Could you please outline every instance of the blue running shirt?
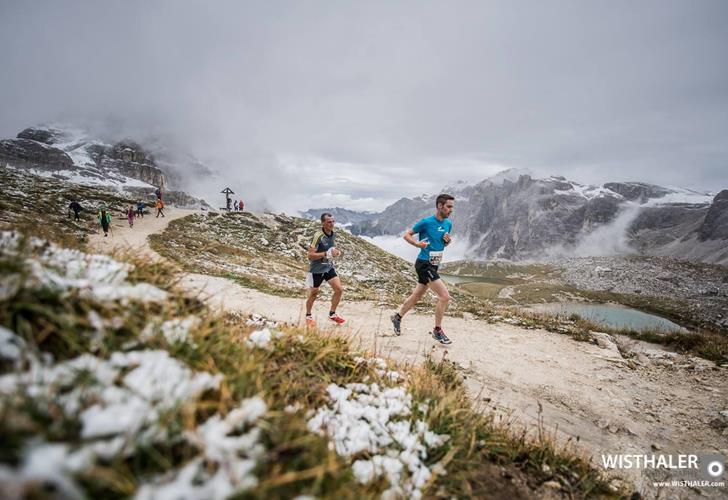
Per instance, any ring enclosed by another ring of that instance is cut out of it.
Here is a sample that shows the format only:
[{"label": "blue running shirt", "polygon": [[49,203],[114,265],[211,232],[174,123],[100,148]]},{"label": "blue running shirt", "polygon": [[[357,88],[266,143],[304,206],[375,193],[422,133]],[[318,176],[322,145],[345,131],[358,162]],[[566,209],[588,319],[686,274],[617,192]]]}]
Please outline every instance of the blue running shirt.
[{"label": "blue running shirt", "polygon": [[444,251],[445,245],[443,238],[444,234],[451,232],[452,224],[448,218],[440,222],[435,215],[422,219],[415,224],[412,229],[419,237],[419,241],[428,240],[428,246],[420,250],[417,260],[421,260],[430,261],[430,252],[440,252]]}]

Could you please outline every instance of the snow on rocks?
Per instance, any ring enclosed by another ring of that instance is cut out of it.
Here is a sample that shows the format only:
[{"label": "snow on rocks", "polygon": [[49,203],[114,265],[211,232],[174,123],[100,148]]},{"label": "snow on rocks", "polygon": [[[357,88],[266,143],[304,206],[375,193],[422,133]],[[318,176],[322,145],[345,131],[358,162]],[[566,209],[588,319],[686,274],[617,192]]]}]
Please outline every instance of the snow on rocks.
[{"label": "snow on rocks", "polygon": [[[167,298],[167,292],[147,283],[131,284],[126,281],[130,268],[129,264],[119,262],[107,256],[87,254],[76,250],[58,247],[36,238],[29,238],[27,250],[22,244],[22,238],[17,232],[0,232],[0,254],[18,257],[28,274],[23,286],[33,289],[48,289],[61,293],[77,290],[82,297],[100,301],[119,300],[123,303],[133,300],[144,302],[158,302]],[[3,290],[4,295],[8,295],[11,291]]]},{"label": "snow on rocks", "polygon": [[[268,411],[265,403],[260,397],[253,397],[245,400],[225,417],[215,415],[192,431],[185,433],[186,440],[201,450],[201,455],[186,464],[179,470],[156,479],[155,481],[141,486],[134,497],[138,500],[165,499],[173,500],[181,498],[192,500],[223,499],[256,486],[258,481],[253,472],[258,460],[265,452],[265,448],[260,442],[261,429],[254,425]],[[211,465],[216,469],[211,472]]]},{"label": "snow on rocks", "polygon": [[308,421],[308,429],[323,435],[328,435],[339,455],[353,458],[365,453],[366,458],[356,459],[352,465],[352,469],[358,482],[364,484],[381,477],[385,478],[390,486],[383,494],[382,498],[421,498],[421,491],[433,473],[425,463],[428,456],[428,450],[442,446],[450,437],[430,431],[425,421],[412,418],[412,397],[404,387],[382,388],[377,384],[352,383],[342,387],[335,384],[329,385],[327,389],[330,405],[319,409]]}]

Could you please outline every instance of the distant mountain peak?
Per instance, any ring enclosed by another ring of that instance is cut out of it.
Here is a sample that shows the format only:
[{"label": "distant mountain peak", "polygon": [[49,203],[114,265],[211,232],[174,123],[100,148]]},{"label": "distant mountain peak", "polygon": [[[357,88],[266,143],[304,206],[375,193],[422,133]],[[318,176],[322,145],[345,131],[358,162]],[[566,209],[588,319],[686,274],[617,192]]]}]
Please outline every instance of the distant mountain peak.
[{"label": "distant mountain peak", "polygon": [[481,183],[486,182],[496,185],[501,185],[505,181],[516,182],[523,176],[527,176],[533,178],[533,173],[529,169],[521,168],[508,168],[484,179]]},{"label": "distant mountain peak", "polygon": [[[590,247],[589,251],[602,251],[614,242],[621,243],[610,247],[658,255],[667,255],[717,263],[728,263],[728,252],[721,253],[720,244],[725,245],[727,230],[725,200],[728,194],[723,194],[714,201],[710,195],[683,188],[669,188],[642,182],[611,182],[600,185],[581,184],[561,176],[534,178],[522,169],[509,169],[474,184],[463,182],[454,183],[451,188],[458,201],[452,217],[454,230],[460,240],[469,244],[472,259],[504,258],[509,259],[539,258],[548,255],[568,255],[576,249]],[[351,233],[372,236],[399,234],[421,217],[431,214],[433,194],[402,198],[371,219],[351,225]],[[699,227],[702,240],[696,243]]]}]

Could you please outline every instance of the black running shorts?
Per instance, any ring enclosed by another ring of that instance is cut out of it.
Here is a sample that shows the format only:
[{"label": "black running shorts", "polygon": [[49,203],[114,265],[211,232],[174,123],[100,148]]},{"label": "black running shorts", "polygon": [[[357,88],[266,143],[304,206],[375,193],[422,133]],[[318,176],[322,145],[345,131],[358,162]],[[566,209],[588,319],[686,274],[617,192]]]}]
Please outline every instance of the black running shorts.
[{"label": "black running shorts", "polygon": [[440,279],[438,272],[438,266],[433,265],[429,261],[425,260],[417,259],[415,263],[415,268],[418,278],[418,283],[424,284],[426,285],[430,282]]},{"label": "black running shorts", "polygon": [[322,284],[324,280],[328,282],[330,280],[337,276],[336,270],[332,268],[332,269],[325,273],[309,273],[312,278],[312,282],[309,282],[309,284],[312,284],[313,288],[319,288],[321,284]]}]

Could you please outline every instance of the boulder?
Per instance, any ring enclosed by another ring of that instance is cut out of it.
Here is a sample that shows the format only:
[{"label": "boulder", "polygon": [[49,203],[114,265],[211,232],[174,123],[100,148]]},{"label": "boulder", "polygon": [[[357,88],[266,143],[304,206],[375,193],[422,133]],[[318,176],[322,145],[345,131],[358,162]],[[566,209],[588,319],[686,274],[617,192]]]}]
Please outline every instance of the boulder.
[{"label": "boulder", "polygon": [[615,340],[611,335],[601,332],[590,332],[591,338],[596,342],[599,347],[608,351],[612,356],[621,358],[622,356],[620,352],[617,344]]}]

